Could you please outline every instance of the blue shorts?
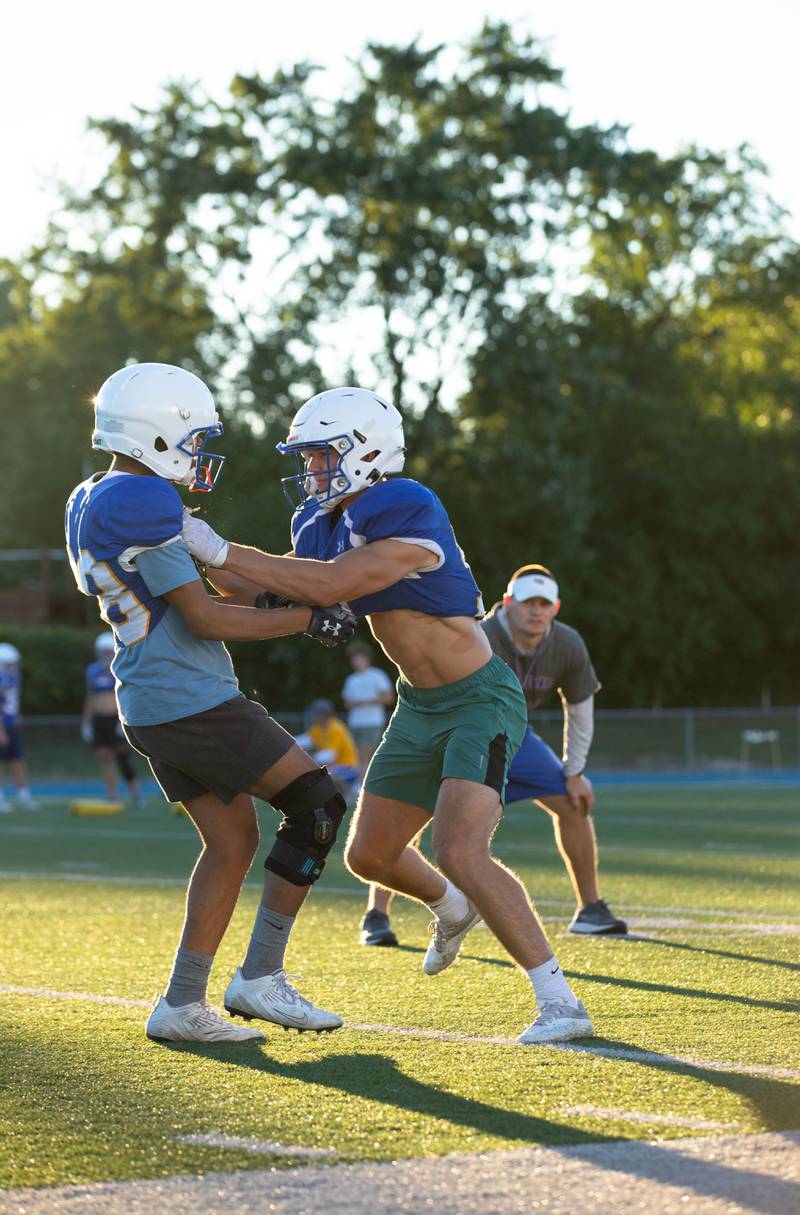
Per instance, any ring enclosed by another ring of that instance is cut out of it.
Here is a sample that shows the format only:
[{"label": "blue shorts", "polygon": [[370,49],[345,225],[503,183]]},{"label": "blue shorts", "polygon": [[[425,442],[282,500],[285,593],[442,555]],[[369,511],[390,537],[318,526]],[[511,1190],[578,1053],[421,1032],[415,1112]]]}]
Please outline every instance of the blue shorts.
[{"label": "blue shorts", "polygon": [[511,762],[505,798],[506,802],[566,794],[566,781],[563,764],[553,751],[529,726],[526,731],[519,749]]},{"label": "blue shorts", "polygon": [[337,778],[347,785],[354,785],[359,781],[360,775],[359,769],[350,765],[330,763],[326,766],[331,775]]},{"label": "blue shorts", "polygon": [[15,760],[23,757],[22,735],[20,728],[16,725],[4,722],[4,727],[7,738],[7,744],[0,746],[0,761],[5,760]]}]

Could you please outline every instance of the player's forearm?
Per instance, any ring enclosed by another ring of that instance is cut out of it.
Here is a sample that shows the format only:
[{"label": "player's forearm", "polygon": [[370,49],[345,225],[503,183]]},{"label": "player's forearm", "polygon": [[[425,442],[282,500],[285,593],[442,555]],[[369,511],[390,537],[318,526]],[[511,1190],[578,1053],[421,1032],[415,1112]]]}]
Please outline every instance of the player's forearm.
[{"label": "player's forearm", "polygon": [[261,587],[299,602],[327,606],[347,600],[353,593],[352,581],[343,576],[335,562],[269,555],[257,549],[230,543],[223,569],[240,576]]},{"label": "player's forearm", "polygon": [[241,640],[263,640],[302,633],[309,627],[311,616],[310,608],[301,607],[264,611],[251,607],[232,605],[222,600],[209,599],[207,605],[201,614],[187,622],[192,632],[201,639],[226,641]]},{"label": "player's forearm", "polygon": [[566,776],[581,774],[586,766],[593,736],[594,722],[593,704],[595,698],[591,696],[584,701],[574,704],[563,703],[564,711],[563,760]]}]

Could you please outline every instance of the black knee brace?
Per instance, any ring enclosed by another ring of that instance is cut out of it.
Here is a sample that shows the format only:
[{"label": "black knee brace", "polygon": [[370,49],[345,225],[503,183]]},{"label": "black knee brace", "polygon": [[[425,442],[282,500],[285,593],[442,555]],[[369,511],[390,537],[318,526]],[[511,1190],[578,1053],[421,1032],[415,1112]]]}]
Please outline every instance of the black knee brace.
[{"label": "black knee brace", "polygon": [[273,846],[265,861],[265,868],[277,874],[297,886],[312,885],[320,877],[327,856],[336,839],[337,832],[346,812],[346,803],[325,767],[302,774],[271,799],[272,805],[284,815]]}]

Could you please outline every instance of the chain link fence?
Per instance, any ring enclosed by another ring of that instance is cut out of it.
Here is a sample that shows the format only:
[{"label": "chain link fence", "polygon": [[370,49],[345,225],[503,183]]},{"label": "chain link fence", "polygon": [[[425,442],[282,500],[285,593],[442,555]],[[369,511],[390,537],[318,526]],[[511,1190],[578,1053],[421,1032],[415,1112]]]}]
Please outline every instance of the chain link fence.
[{"label": "chain link fence", "polygon": [[[595,733],[588,767],[592,772],[651,773],[691,772],[750,773],[800,769],[800,705],[777,708],[680,709],[652,710],[596,710]],[[76,716],[26,717],[22,730],[31,777],[33,781],[70,780],[98,777],[93,750],[80,740],[80,718]],[[538,731],[560,756],[564,721],[560,711],[542,711],[535,717]],[[291,711],[274,715],[292,734],[303,732],[303,714]],[[147,771],[145,761],[134,757],[144,775]]]}]

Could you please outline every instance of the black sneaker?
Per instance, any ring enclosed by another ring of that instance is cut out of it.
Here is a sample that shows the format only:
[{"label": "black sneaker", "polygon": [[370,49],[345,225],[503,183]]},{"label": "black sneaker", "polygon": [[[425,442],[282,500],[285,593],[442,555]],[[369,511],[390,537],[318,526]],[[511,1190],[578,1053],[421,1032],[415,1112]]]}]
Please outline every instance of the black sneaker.
[{"label": "black sneaker", "polygon": [[605,901],[601,899],[595,902],[584,905],[575,915],[569,926],[569,931],[576,934],[592,935],[607,934],[615,934],[619,935],[627,933],[627,924],[622,920],[615,917]]},{"label": "black sneaker", "polygon": [[391,928],[388,914],[373,909],[366,913],[361,924],[360,943],[367,946],[374,946],[393,947],[398,946],[398,940]]}]

